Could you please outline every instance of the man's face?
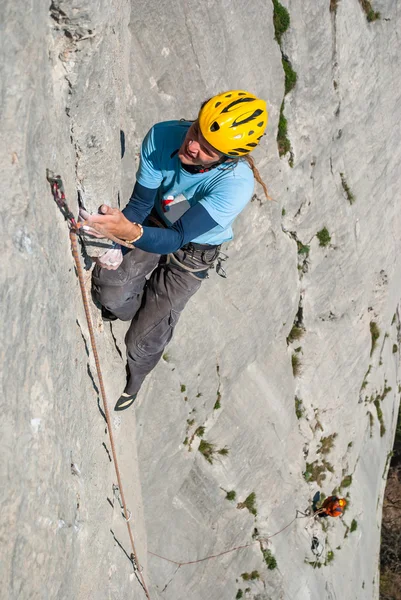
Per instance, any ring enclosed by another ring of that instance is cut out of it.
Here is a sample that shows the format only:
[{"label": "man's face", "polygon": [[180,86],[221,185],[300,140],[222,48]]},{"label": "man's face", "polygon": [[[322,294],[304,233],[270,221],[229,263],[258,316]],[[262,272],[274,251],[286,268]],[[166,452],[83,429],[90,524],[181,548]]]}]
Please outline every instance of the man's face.
[{"label": "man's face", "polygon": [[189,129],[178,153],[178,157],[183,164],[192,165],[209,165],[215,163],[221,159],[223,155],[211,146],[205,139],[201,133],[198,122],[196,120]]}]

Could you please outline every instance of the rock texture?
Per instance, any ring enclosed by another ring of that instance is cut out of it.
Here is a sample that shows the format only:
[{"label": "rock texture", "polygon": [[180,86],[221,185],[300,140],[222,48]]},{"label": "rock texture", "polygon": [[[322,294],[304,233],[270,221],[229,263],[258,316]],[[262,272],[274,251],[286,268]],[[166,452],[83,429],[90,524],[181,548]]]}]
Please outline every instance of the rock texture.
[{"label": "rock texture", "polygon": [[[112,488],[115,478],[104,420],[98,406],[97,380],[65,224],[52,199],[46,179],[46,167],[62,174],[71,208],[77,211],[77,190],[90,211],[103,202],[124,206],[134,184],[136,157],[142,136],[158,120],[195,117],[201,100],[230,87],[250,88],[268,100],[270,117],[265,144],[255,155],[274,202],[265,201],[260,188],[236,224],[236,239],[228,245],[228,280],[212,275],[188,307],[166,354],[144,386],[137,407],[113,421],[138,552],[152,599],[183,600],[366,598],[378,598],[378,562],[382,500],[399,403],[401,322],[400,97],[400,14],[395,0],[374,0],[372,6],[382,17],[369,23],[359,0],[284,2],[292,22],[277,44],[271,2],[228,0],[153,2],[55,0],[50,4],[3,2],[1,49],[1,154],[3,266],[2,273],[2,480],[2,597],[13,599],[140,599],[145,597],[126,553],[130,554],[126,528]],[[110,405],[124,386],[124,323],[102,325],[96,306],[92,309]],[[318,487],[327,495],[335,488],[349,498],[345,519],[324,523],[302,517],[292,522],[298,509],[304,511]],[[280,158],[276,138],[282,100],[291,150]],[[282,56],[297,74],[296,86],[285,95]],[[248,546],[206,561],[179,567],[161,556],[182,564],[240,546]],[[200,439],[215,445],[211,463],[199,451]],[[312,536],[317,535],[324,551],[319,559],[310,552]],[[269,570],[262,555],[265,549],[277,560],[277,567]],[[299,339],[290,334],[294,324],[302,331]],[[260,575],[248,581],[241,576],[254,571]],[[226,499],[229,491],[236,491],[235,501]]]}]

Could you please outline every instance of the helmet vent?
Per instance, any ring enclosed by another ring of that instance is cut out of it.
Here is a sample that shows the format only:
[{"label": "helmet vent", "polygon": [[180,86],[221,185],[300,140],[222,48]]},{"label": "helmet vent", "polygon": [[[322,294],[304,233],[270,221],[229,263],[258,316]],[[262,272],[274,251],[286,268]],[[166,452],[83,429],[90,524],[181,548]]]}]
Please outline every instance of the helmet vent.
[{"label": "helmet vent", "polygon": [[239,152],[248,153],[249,151],[248,149],[244,148],[235,148],[234,150]]},{"label": "helmet vent", "polygon": [[[263,111],[260,109],[256,109],[252,114],[244,118],[239,117],[239,120],[236,119],[231,125],[230,127],[236,127],[239,125],[243,125],[248,122],[252,121],[262,114]],[[246,101],[245,97],[242,101]],[[244,114],[248,114],[250,113],[246,113]]]},{"label": "helmet vent", "polygon": [[[228,112],[235,106],[244,102],[252,102],[256,99],[249,97],[244,97],[242,98],[238,98],[232,102],[231,102],[222,110],[222,114]],[[259,113],[258,111],[258,115],[262,113],[262,111],[260,111]]]},{"label": "helmet vent", "polygon": [[219,124],[215,121],[214,121],[210,127],[210,131],[215,132],[219,130],[220,128]]},{"label": "helmet vent", "polygon": [[254,134],[254,131],[252,130],[248,132],[249,137],[250,136]]},{"label": "helmet vent", "polygon": [[262,121],[257,124],[258,127],[262,127],[264,125],[264,121]]},{"label": "helmet vent", "polygon": [[250,147],[256,147],[257,145],[257,143],[248,143],[247,146]]},{"label": "helmet vent", "polygon": [[221,102],[220,101],[215,104],[215,108],[216,108],[221,105]]},{"label": "helmet vent", "polygon": [[228,154],[234,156],[238,156],[239,154],[240,153],[236,152],[230,151],[232,152],[228,152]]},{"label": "helmet vent", "polygon": [[243,96],[247,94],[244,92],[238,92],[238,96]]},{"label": "helmet vent", "polygon": [[228,94],[224,97],[228,98],[232,97],[232,94]]}]

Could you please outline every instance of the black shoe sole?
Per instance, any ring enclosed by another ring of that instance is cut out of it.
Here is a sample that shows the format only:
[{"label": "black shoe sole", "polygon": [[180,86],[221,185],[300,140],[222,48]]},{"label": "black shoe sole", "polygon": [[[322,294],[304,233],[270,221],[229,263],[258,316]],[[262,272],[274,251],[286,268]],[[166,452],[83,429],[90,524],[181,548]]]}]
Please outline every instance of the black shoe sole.
[{"label": "black shoe sole", "polygon": [[131,395],[121,395],[116,404],[114,408],[114,411],[122,411],[127,409],[131,407],[135,400],[136,400],[137,394],[133,394]]}]

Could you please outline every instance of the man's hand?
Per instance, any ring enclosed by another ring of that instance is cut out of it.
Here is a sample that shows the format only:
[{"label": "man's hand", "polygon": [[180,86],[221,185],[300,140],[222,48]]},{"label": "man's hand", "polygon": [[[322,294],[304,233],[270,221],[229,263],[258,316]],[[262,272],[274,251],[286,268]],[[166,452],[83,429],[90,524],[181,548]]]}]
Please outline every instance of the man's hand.
[{"label": "man's hand", "polygon": [[96,259],[95,258],[95,262],[103,268],[110,270],[115,270],[119,267],[123,260],[123,254],[122,256],[121,246],[117,245],[114,248],[107,251]]},{"label": "man's hand", "polygon": [[99,208],[100,214],[93,214],[91,215],[85,212],[85,215],[82,214],[82,208],[80,212],[84,217],[88,224],[83,227],[86,232],[93,235],[93,230],[90,229],[90,225],[96,226],[100,225],[102,229],[106,234],[110,234],[124,240],[130,240],[136,238],[140,234],[140,230],[138,226],[132,223],[125,217],[121,211],[116,208],[112,208],[104,204]]}]

